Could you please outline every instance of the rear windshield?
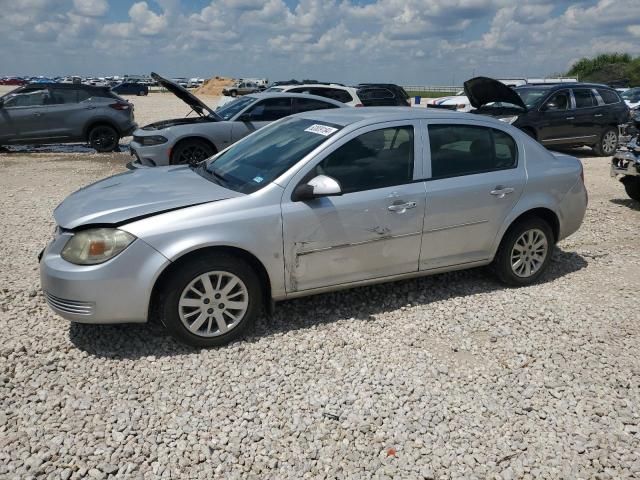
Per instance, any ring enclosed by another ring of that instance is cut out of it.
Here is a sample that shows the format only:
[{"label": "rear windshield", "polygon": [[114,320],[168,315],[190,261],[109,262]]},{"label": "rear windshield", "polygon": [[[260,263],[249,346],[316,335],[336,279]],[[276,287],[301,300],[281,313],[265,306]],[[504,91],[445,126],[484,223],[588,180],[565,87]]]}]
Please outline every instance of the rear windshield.
[{"label": "rear windshield", "polygon": [[229,120],[241,111],[246,107],[257,101],[256,97],[245,96],[232,101],[218,108],[215,112],[219,116],[224,120]]},{"label": "rear windshield", "polygon": [[343,127],[325,122],[295,118],[286,118],[254,133],[215,157],[197,170],[202,175],[226,188],[247,194],[252,193],[269,184],[309,153],[338,132]]},{"label": "rear windshield", "polygon": [[521,98],[526,106],[529,108],[537,106],[549,92],[549,88],[516,88],[515,90]]}]

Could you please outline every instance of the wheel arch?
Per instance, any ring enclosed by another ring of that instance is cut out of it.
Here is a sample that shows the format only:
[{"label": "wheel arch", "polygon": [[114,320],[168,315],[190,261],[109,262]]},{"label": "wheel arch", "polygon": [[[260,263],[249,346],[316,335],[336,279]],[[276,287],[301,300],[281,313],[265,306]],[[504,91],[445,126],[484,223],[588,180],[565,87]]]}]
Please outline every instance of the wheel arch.
[{"label": "wheel arch", "polygon": [[270,277],[267,270],[261,261],[252,253],[242,248],[223,245],[217,245],[213,246],[203,246],[189,251],[172,260],[160,273],[156,278],[150,294],[149,305],[148,320],[152,320],[155,316],[159,295],[163,285],[167,278],[184,264],[192,259],[205,253],[217,253],[230,255],[242,259],[248,263],[257,274],[263,287],[263,300],[265,308],[269,308],[272,302],[272,286]]},{"label": "wheel arch", "polygon": [[88,141],[89,134],[93,128],[104,125],[113,128],[117,132],[119,136],[122,136],[123,132],[116,124],[108,119],[94,119],[86,125],[83,131],[83,138]]},{"label": "wheel arch", "polygon": [[540,218],[547,222],[551,228],[554,236],[553,240],[554,244],[559,240],[560,234],[560,219],[557,213],[547,206],[538,206],[527,209],[514,217],[515,218],[510,219],[499,236],[499,241],[497,241],[493,253],[495,254],[498,248],[509,231],[520,221],[530,218]]}]

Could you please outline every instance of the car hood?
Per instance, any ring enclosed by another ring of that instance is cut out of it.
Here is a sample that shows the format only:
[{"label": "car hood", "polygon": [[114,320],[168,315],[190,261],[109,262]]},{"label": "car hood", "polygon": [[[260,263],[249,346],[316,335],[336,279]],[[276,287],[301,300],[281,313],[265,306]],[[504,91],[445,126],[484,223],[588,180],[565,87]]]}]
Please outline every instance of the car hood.
[{"label": "car hood", "polygon": [[152,71],[151,77],[160,85],[168,90],[192,108],[198,115],[203,116],[210,115],[217,117],[214,111],[185,88],[170,80],[164,78]]},{"label": "car hood", "polygon": [[156,131],[175,126],[192,124],[201,123],[214,122],[219,120],[210,116],[205,116],[203,117],[186,117],[175,119],[170,119],[152,123],[144,126],[139,130],[148,131]]},{"label": "car hood", "polygon": [[478,109],[489,103],[496,102],[508,103],[519,107],[525,110],[528,109],[518,94],[513,89],[498,81],[487,77],[476,77],[464,82],[464,91],[470,103],[474,108]]},{"label": "car hood", "polygon": [[69,195],[54,211],[54,217],[58,225],[66,230],[88,225],[119,225],[139,218],[199,204],[222,200],[243,195],[237,192],[226,189],[202,177],[187,166],[174,166],[132,170],[107,178],[83,188]]}]

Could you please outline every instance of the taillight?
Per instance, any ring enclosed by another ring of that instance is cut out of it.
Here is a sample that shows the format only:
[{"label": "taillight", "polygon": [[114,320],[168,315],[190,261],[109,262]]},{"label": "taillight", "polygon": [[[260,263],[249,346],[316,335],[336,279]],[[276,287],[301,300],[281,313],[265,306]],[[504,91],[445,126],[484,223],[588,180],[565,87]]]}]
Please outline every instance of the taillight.
[{"label": "taillight", "polygon": [[126,103],[122,103],[118,102],[119,103],[113,103],[108,106],[116,110],[128,110],[130,107],[130,105]]}]

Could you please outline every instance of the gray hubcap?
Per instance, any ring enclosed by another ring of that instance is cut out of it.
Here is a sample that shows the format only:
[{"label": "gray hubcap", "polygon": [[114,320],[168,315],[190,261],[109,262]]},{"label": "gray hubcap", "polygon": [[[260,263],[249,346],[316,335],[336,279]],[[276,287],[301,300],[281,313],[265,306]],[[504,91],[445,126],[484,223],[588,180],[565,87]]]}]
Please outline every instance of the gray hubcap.
[{"label": "gray hubcap", "polygon": [[519,237],[515,243],[511,253],[511,268],[515,275],[522,278],[527,278],[537,273],[542,266],[548,254],[548,242],[544,233],[538,229],[532,229],[526,231]]},{"label": "gray hubcap", "polygon": [[602,150],[606,153],[613,153],[617,145],[617,136],[614,131],[609,131],[604,135],[602,142]]},{"label": "gray hubcap", "polygon": [[212,271],[196,277],[182,292],[179,302],[179,316],[183,324],[192,334],[204,337],[216,337],[226,333],[237,326],[246,314],[249,304],[249,296],[247,288],[240,278],[231,273],[223,271]]}]

